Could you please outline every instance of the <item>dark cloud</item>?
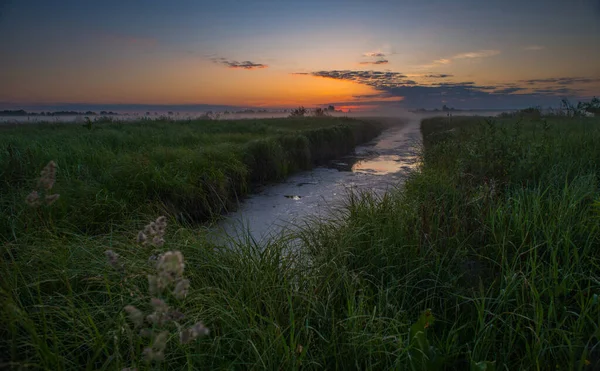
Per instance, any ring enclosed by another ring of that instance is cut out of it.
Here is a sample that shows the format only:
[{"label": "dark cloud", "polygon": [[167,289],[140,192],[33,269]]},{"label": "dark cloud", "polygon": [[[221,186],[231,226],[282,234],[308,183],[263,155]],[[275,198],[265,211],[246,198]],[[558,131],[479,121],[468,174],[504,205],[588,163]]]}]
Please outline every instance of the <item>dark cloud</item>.
[{"label": "dark cloud", "polygon": [[215,63],[224,65],[230,68],[237,68],[250,70],[255,69],[261,69],[266,68],[269,66],[264,64],[256,63],[249,61],[244,61],[240,62],[232,60],[229,60],[225,58],[212,58],[212,61]]},{"label": "dark cloud", "polygon": [[452,86],[403,86],[390,89],[386,89],[389,96],[400,96],[404,98],[401,103],[402,107],[415,108],[429,108],[440,107],[444,104],[452,107],[461,108],[496,109],[521,108],[538,105],[545,106],[554,106],[558,103],[561,96],[554,94],[519,94],[485,91],[474,85],[456,85]]},{"label": "dark cloud", "polygon": [[582,84],[589,83],[600,82],[600,78],[594,78],[572,77],[561,77],[557,78],[535,79],[526,80],[522,80],[518,81],[529,85],[544,84],[556,84],[565,85]]},{"label": "dark cloud", "polygon": [[389,62],[390,61],[383,59],[378,60],[374,61],[360,62],[361,65],[368,65],[370,64],[375,65],[388,64]]},{"label": "dark cloud", "polygon": [[[442,82],[434,80],[428,80],[424,83],[418,83],[408,78],[404,73],[388,71],[344,70],[331,70],[308,73],[312,76],[356,82],[373,88],[378,91],[373,94],[355,96],[356,103],[375,104],[379,98],[382,105],[395,105],[407,108],[429,108],[440,107],[444,104],[458,108],[501,109],[512,108],[522,108],[534,105],[549,106],[555,106],[559,103],[561,98],[572,98],[580,97],[585,92],[570,87],[570,85],[598,82],[600,78],[577,77],[573,78],[556,78],[523,80],[512,83],[506,83],[495,85],[479,85],[472,81],[454,82]],[[453,75],[447,74],[420,75],[429,79],[444,79]],[[390,98],[398,98],[398,101],[390,101]]]},{"label": "dark cloud", "polygon": [[520,91],[526,90],[526,88],[518,87],[505,87],[494,91],[494,94],[511,94]]},{"label": "dark cloud", "polygon": [[428,75],[424,75],[423,77],[428,78],[444,78],[453,77],[453,75],[449,74],[432,74]]},{"label": "dark cloud", "polygon": [[312,76],[335,79],[353,81],[361,84],[368,85],[377,89],[381,89],[405,85],[417,85],[415,81],[406,79],[407,76],[398,72],[367,71],[345,70],[333,70],[329,71],[319,71],[311,73]]},{"label": "dark cloud", "polygon": [[290,74],[294,75],[309,75],[312,73],[302,72],[297,72],[293,73]]},{"label": "dark cloud", "polygon": [[[508,83],[497,85],[477,85],[474,81],[454,82],[441,82],[437,81],[421,84],[409,79],[403,73],[388,71],[331,70],[312,72],[311,76],[351,81],[373,87],[378,93],[366,95],[355,96],[359,103],[362,98],[368,103],[374,104],[376,99],[402,98],[401,102],[380,101],[386,105],[394,104],[410,108],[416,108],[423,107],[428,108],[439,107],[444,104],[460,108],[482,108],[492,109],[519,108],[535,105],[549,106],[556,105],[560,98],[567,97],[571,98],[579,96],[581,91],[569,88],[565,85],[595,82],[600,80],[595,78],[559,78],[524,80],[514,83]],[[452,75],[440,74],[432,74],[423,76],[429,78],[446,78]],[[538,89],[531,89],[534,84],[545,84]]]},{"label": "dark cloud", "polygon": [[383,57],[387,56],[383,53],[379,52],[371,52],[363,54],[363,56],[370,57]]},{"label": "dark cloud", "polygon": [[461,82],[457,83],[438,83],[432,85],[447,86],[460,86],[475,85],[475,82]]},{"label": "dark cloud", "polygon": [[547,87],[545,88],[541,88],[533,89],[533,92],[537,94],[557,96],[560,95],[564,96],[565,95],[575,96],[580,94],[582,91],[578,89],[574,89],[563,87]]},{"label": "dark cloud", "polygon": [[394,96],[389,93],[385,92],[381,92],[383,93],[372,94],[358,95],[353,96],[353,98],[358,99],[375,99],[388,98]]}]

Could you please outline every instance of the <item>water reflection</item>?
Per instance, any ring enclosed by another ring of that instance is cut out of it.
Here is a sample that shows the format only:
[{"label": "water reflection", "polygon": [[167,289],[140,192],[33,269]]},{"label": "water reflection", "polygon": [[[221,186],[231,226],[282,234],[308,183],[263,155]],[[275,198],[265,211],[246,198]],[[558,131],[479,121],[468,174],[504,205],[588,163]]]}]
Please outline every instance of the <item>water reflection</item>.
[{"label": "water reflection", "polygon": [[374,158],[357,161],[351,168],[351,172],[359,172],[379,175],[383,175],[395,173],[402,171],[408,171],[415,168],[417,164],[417,159],[415,155],[413,158],[408,158],[397,155],[382,155]]}]

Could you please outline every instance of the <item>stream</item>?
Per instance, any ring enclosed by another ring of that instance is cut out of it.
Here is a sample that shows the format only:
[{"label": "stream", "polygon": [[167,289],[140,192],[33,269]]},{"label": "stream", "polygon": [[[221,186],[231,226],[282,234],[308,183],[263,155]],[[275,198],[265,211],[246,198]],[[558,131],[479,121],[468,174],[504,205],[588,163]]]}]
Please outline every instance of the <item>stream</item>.
[{"label": "stream", "polygon": [[[322,166],[292,175],[281,183],[270,185],[242,202],[238,210],[227,215],[210,232],[217,241],[244,241],[250,238],[261,244],[291,228],[303,225],[308,220],[326,217],[342,207],[351,191],[366,191],[382,194],[388,190],[401,186],[409,173],[418,168],[421,143],[420,123],[423,118],[439,116],[439,114],[414,114],[400,118],[380,118],[390,126],[372,141],[356,147],[353,153],[330,162],[327,166]],[[498,113],[484,114],[477,113],[482,116],[494,116]]]},{"label": "stream", "polygon": [[353,153],[330,162],[326,165],[292,175],[283,182],[267,186],[261,191],[244,200],[237,211],[227,214],[213,230],[214,235],[218,240],[227,236],[236,240],[243,240],[250,237],[258,243],[262,243],[279,234],[304,222],[307,217],[325,217],[343,205],[350,191],[363,190],[380,193],[401,185],[407,174],[417,168],[419,159],[418,154],[421,138],[419,121],[423,118],[415,116],[410,118],[384,119],[390,126],[372,141],[356,147]]}]

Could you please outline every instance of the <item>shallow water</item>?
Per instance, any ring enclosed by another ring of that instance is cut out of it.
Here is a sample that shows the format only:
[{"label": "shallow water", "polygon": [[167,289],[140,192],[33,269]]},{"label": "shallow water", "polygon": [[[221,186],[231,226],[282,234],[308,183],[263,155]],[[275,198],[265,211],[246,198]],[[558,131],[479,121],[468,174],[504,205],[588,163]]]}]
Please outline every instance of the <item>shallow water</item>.
[{"label": "shallow water", "polygon": [[343,205],[350,191],[364,190],[379,193],[401,185],[407,174],[417,168],[419,159],[418,154],[420,147],[421,137],[419,128],[422,117],[415,116],[407,119],[386,119],[394,125],[383,132],[374,140],[356,148],[353,154],[333,161],[327,166],[320,167],[293,175],[281,183],[269,186],[245,200],[237,211],[227,215],[212,232],[214,237],[219,240],[225,236],[231,237],[235,240],[242,240],[249,237],[260,243],[291,228],[302,224],[311,217],[325,217]]}]

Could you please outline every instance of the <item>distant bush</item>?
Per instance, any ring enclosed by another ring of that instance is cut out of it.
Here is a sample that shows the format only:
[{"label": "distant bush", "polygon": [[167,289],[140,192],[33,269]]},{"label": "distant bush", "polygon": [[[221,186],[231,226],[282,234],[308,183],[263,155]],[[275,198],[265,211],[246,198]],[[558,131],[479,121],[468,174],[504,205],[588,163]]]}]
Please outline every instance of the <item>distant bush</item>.
[{"label": "distant bush", "polygon": [[579,102],[577,106],[578,111],[582,113],[588,113],[595,116],[599,116],[600,114],[600,99],[596,97],[595,97],[589,102]]},{"label": "distant bush", "polygon": [[518,112],[518,116],[530,119],[540,119],[542,116],[542,112],[540,107],[528,107],[530,108],[523,109],[519,111]]},{"label": "distant bush", "polygon": [[328,116],[328,115],[327,111],[322,108],[316,108],[314,111],[314,116],[317,117],[324,117]]},{"label": "distant bush", "polygon": [[291,117],[304,117],[308,111],[307,110],[305,107],[301,106],[291,111],[290,116]]},{"label": "distant bush", "polygon": [[519,117],[534,120],[540,119],[542,116],[542,112],[541,107],[531,107],[511,112],[504,112],[497,116],[503,118],[512,118]]}]

